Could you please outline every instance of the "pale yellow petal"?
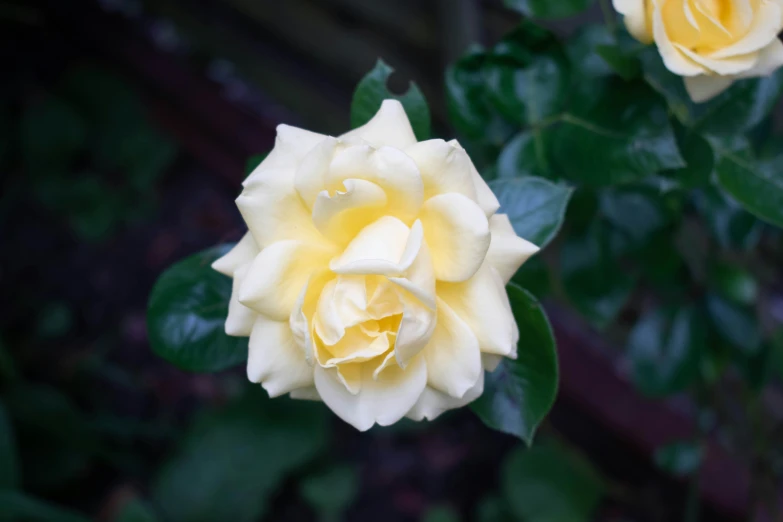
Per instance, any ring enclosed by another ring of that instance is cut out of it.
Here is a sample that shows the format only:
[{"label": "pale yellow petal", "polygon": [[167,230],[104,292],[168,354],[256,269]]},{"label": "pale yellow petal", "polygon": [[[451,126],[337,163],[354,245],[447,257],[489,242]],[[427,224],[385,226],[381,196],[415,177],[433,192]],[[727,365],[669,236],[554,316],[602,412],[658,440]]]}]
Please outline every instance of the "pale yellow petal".
[{"label": "pale yellow petal", "polygon": [[366,124],[345,134],[340,139],[358,137],[376,146],[390,146],[399,149],[404,149],[416,143],[416,138],[406,113],[401,103],[396,100],[388,99],[383,101],[381,107],[374,117]]},{"label": "pale yellow petal", "polygon": [[301,351],[296,344],[287,321],[279,322],[259,316],[254,325],[250,335],[247,371],[248,379],[252,382],[261,383],[263,388],[269,393],[270,397],[275,397],[298,389],[314,386],[314,370],[306,361]]},{"label": "pale yellow petal", "polygon": [[539,251],[538,247],[532,243],[518,236],[515,232],[507,214],[496,214],[490,218],[489,224],[491,235],[491,240],[486,259],[498,272],[505,283],[507,284],[522,264]]}]

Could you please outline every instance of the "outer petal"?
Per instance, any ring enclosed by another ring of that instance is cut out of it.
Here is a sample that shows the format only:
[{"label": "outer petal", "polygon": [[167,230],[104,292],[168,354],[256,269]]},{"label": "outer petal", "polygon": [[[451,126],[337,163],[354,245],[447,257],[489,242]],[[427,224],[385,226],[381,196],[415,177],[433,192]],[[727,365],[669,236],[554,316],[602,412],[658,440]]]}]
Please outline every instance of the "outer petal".
[{"label": "outer petal", "polygon": [[760,77],[771,75],[777,69],[783,65],[783,42],[776,38],[759,52],[759,58],[756,64],[753,68],[738,75],[737,78]]},{"label": "outer petal", "polygon": [[455,398],[430,387],[426,387],[414,407],[408,412],[407,417],[417,421],[426,420],[433,420],[446,411],[462,407],[477,399],[483,393],[484,385],[484,373],[482,370],[476,382],[461,398]]},{"label": "outer petal", "polygon": [[613,4],[616,11],[624,16],[624,22],[629,32],[638,40],[643,43],[651,43],[653,39],[651,32],[650,34],[645,0],[613,0]]},{"label": "outer petal", "polygon": [[416,143],[416,138],[402,104],[396,100],[389,99],[383,101],[381,107],[374,117],[365,125],[345,134],[340,138],[349,138],[358,137],[376,146],[386,145],[400,149],[404,149]]},{"label": "outer petal", "polygon": [[673,44],[679,51],[693,62],[703,66],[706,70],[715,72],[720,75],[730,75],[739,73],[750,69],[758,62],[758,55],[754,53],[743,55],[738,55],[721,59],[717,59],[699,54],[680,44]]},{"label": "outer petal", "polygon": [[710,54],[708,58],[717,59],[736,57],[757,51],[770,44],[773,40],[777,40],[777,36],[783,24],[783,8],[775,2],[761,2],[746,35],[733,44],[718,50]]},{"label": "outer petal", "polygon": [[303,400],[317,401],[321,401],[320,395],[318,393],[317,389],[313,386],[314,387],[302,388],[290,391],[290,396],[292,399]]},{"label": "outer petal", "polygon": [[252,382],[260,383],[272,398],[299,389],[313,386],[313,369],[306,361],[301,351],[297,346],[288,323],[275,321],[259,316],[253,327],[249,342],[249,350],[247,370],[248,379]]},{"label": "outer petal", "polygon": [[424,201],[438,194],[453,193],[462,194],[474,201],[477,201],[477,194],[472,175],[473,166],[471,161],[464,149],[455,147],[439,139],[420,142],[405,150],[405,153],[413,159],[418,167],[423,181],[424,191]]},{"label": "outer petal", "polygon": [[461,283],[438,283],[437,293],[439,297],[445,301],[470,328],[477,337],[482,352],[516,358],[516,350],[519,337],[519,331],[513,316],[503,280],[494,268],[486,262],[471,279]]},{"label": "outer petal", "polygon": [[437,324],[432,337],[422,352],[426,358],[428,370],[428,386],[455,398],[462,398],[476,383],[482,371],[481,355],[478,340],[465,322],[442,300],[438,300],[437,309]]},{"label": "outer petal", "polygon": [[294,188],[292,178],[283,171],[273,171],[280,174],[278,177],[270,176],[250,182],[236,201],[240,212],[259,248],[265,248],[277,241],[295,239],[315,243],[325,243],[323,237],[313,224],[310,211],[305,207]]},{"label": "outer petal", "polygon": [[225,330],[226,334],[231,336],[246,337],[250,335],[258,314],[249,308],[240,303],[238,298],[241,285],[245,278],[250,267],[250,263],[246,263],[236,271],[232,283],[232,292],[229,303],[228,314],[225,325]]},{"label": "outer petal", "polygon": [[[471,174],[476,191],[479,207],[483,210],[486,216],[489,217],[495,213],[500,208],[500,204],[497,198],[471,162]],[[453,140],[447,143],[460,150],[464,150],[457,140]]]},{"label": "outer petal", "polygon": [[228,252],[223,256],[215,261],[211,265],[213,269],[229,277],[233,277],[235,272],[239,267],[252,261],[259,252],[259,248],[248,231],[237,244]]},{"label": "outer petal", "polygon": [[485,258],[491,239],[488,220],[476,203],[461,194],[442,194],[429,199],[422,208],[421,217],[425,238],[430,249],[436,278],[440,280],[454,282],[467,280],[478,270]]},{"label": "outer petal", "polygon": [[396,335],[395,352],[396,360],[400,367],[407,369],[408,364],[427,344],[430,340],[436,327],[437,320],[435,310],[426,306],[419,300],[413,296],[408,294],[403,290],[399,290],[400,296],[403,306],[403,316]]},{"label": "outer petal", "polygon": [[672,43],[666,31],[660,7],[655,7],[653,11],[653,31],[654,39],[666,67],[674,73],[683,76],[693,76],[706,73],[706,69],[688,58]]},{"label": "outer petal", "polygon": [[241,287],[239,297],[241,303],[257,312],[279,321],[287,321],[295,307],[299,295],[311,276],[327,264],[330,252],[299,241],[280,241],[263,249],[253,262]]},{"label": "outer petal", "polygon": [[700,76],[684,77],[684,83],[687,91],[692,100],[697,103],[703,102],[719,94],[729,87],[734,81],[735,76],[698,75]]},{"label": "outer petal", "polygon": [[522,264],[533,255],[539,251],[539,247],[528,241],[516,235],[507,215],[503,214],[496,214],[490,218],[489,225],[491,236],[491,241],[486,260],[498,271],[505,284],[509,281]]},{"label": "outer petal", "polygon": [[416,403],[426,386],[427,374],[426,362],[423,357],[415,357],[404,371],[396,366],[389,367],[379,374],[376,381],[373,377],[373,367],[368,364],[362,364],[361,387],[357,394],[352,394],[338,378],[336,368],[327,368],[315,367],[315,385],[323,401],[342,419],[362,431],[366,431],[376,423],[384,426],[393,424],[402,418]]},{"label": "outer petal", "polygon": [[277,135],[274,147],[262,163],[248,176],[242,185],[248,185],[257,180],[274,174],[268,174],[268,171],[283,169],[287,172],[289,176],[293,175],[293,170],[301,159],[326,136],[283,124],[277,127]]}]

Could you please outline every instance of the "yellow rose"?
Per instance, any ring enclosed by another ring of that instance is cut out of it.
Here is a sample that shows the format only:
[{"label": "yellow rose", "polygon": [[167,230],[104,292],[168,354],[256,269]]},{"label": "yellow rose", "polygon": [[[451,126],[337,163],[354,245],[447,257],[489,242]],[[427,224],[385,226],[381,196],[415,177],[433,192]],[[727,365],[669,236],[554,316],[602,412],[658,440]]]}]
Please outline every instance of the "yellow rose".
[{"label": "yellow rose", "polygon": [[484,369],[494,369],[503,357],[515,358],[519,335],[504,286],[520,265],[539,249],[516,235],[506,215],[496,214],[500,204],[458,143],[439,140],[417,142],[401,103],[387,99],[371,122],[336,139],[280,124],[274,149],[247,179],[237,204],[249,230],[235,248],[214,263],[213,268],[233,278],[233,289],[225,328],[230,336],[249,336],[248,379],[260,383],[272,397],[287,393],[294,398],[323,400],[337,415],[362,431],[375,424],[390,425],[405,416],[419,421],[469,403],[483,393]]},{"label": "yellow rose", "polygon": [[624,16],[625,25],[633,36],[645,43],[655,42],[667,68],[673,72],[684,77],[686,89],[695,102],[705,101],[726,89],[737,79],[769,75],[783,63],[783,45],[777,36],[783,27],[783,0],[613,0],[615,9]]}]

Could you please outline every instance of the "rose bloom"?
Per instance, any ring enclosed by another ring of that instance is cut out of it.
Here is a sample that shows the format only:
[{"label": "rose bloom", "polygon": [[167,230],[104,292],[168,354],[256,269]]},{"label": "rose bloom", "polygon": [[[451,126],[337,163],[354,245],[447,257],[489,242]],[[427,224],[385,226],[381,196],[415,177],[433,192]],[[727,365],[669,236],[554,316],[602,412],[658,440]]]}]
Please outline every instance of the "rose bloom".
[{"label": "rose bloom", "polygon": [[644,43],[655,42],[667,68],[674,73],[684,77],[686,89],[695,102],[705,101],[726,89],[737,79],[769,75],[783,63],[783,45],[777,36],[783,27],[783,0],[613,0],[615,9],[624,16],[625,25],[633,36]]},{"label": "rose bloom", "polygon": [[249,336],[248,379],[261,384],[271,397],[288,393],[292,398],[321,400],[340,417],[362,431],[376,424],[389,425],[406,416],[414,420],[433,419],[445,410],[464,406],[483,392],[484,370],[493,370],[504,357],[515,358],[519,334],[504,286],[515,272],[539,248],[516,235],[506,215],[496,213],[500,204],[459,144],[436,139],[417,142],[401,103],[387,99],[370,123],[336,138],[280,124],[274,149],[248,177],[236,202],[249,231],[230,252],[213,264],[213,269],[234,278],[225,330],[231,336]]}]

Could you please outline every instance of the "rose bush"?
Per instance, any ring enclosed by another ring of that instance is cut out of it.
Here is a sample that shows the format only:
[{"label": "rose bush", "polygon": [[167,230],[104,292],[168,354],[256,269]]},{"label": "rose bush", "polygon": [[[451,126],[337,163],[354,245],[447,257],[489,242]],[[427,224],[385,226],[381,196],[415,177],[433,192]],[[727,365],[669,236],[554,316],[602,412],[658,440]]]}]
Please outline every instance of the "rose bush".
[{"label": "rose bush", "polygon": [[249,336],[248,379],[260,383],[272,397],[288,393],[294,398],[323,400],[338,416],[361,430],[394,423],[405,416],[417,420],[434,418],[444,411],[467,404],[483,393],[484,369],[493,370],[503,357],[516,358],[518,331],[504,286],[538,247],[516,235],[507,216],[498,213],[499,201],[477,172],[466,152],[456,141],[430,140],[418,143],[401,103],[386,99],[372,121],[336,139],[281,124],[273,151],[247,178],[237,204],[250,232],[212,267],[234,280],[225,329],[231,336]]},{"label": "rose bush", "polygon": [[645,43],[655,42],[666,67],[671,71],[684,77],[686,89],[693,100],[699,102],[709,99],[725,90],[737,79],[762,76],[767,76],[783,64],[783,45],[777,36],[783,27],[783,0],[613,0],[616,10],[624,16],[625,25],[633,36]]}]

